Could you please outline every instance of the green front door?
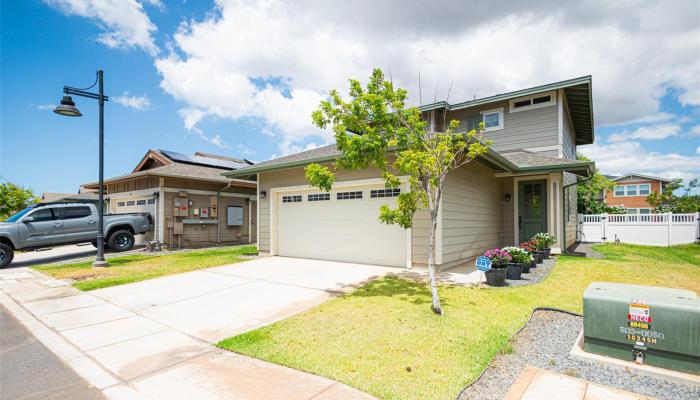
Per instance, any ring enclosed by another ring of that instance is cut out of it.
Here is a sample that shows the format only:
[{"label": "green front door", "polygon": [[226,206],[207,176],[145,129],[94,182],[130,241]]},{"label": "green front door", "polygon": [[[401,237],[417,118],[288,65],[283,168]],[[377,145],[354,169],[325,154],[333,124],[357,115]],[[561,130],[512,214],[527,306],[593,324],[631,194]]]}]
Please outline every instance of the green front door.
[{"label": "green front door", "polygon": [[528,240],[537,233],[547,231],[547,207],[546,184],[546,180],[538,180],[534,181],[520,181],[518,188],[518,216],[519,238],[521,242]]}]

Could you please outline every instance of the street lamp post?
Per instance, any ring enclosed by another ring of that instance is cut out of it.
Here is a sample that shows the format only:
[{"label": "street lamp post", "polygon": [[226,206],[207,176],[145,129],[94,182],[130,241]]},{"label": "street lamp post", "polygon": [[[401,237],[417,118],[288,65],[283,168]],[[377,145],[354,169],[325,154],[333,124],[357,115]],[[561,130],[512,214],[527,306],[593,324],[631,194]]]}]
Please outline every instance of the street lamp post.
[{"label": "street lamp post", "polygon": [[[103,84],[103,71],[98,69],[95,83],[91,86],[83,89],[66,86],[63,87],[64,95],[61,104],[54,109],[54,112],[60,115],[74,117],[78,117],[82,116],[81,112],[77,109],[70,95],[74,95],[98,100],[99,106],[99,189],[98,212],[97,237],[96,236],[97,248],[97,255],[92,267],[107,267],[109,263],[105,262],[104,253],[103,216],[104,212],[104,184],[103,180],[104,148],[104,102],[108,101],[108,97],[104,95]],[[87,91],[96,85],[98,85],[98,93],[93,93]]]}]

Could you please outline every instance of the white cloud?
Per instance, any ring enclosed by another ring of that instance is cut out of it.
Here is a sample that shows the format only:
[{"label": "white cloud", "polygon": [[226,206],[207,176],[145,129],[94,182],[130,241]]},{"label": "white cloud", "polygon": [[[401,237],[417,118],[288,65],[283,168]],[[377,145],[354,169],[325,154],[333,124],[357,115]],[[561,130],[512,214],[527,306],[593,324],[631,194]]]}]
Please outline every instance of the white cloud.
[{"label": "white cloud", "polygon": [[38,104],[40,105],[36,105],[36,109],[39,110],[45,111],[46,110],[52,110],[56,108],[56,105],[54,104]]},{"label": "white cloud", "polygon": [[620,141],[639,139],[646,140],[656,140],[676,136],[680,133],[681,129],[680,125],[670,124],[664,124],[660,125],[652,125],[640,127],[631,131],[624,131],[619,133],[615,133],[609,136],[609,141],[612,142],[622,142]]},{"label": "white cloud", "polygon": [[700,154],[700,147],[699,145],[696,149],[696,153],[699,154]]},{"label": "white cloud", "polygon": [[690,135],[693,136],[700,136],[700,125],[694,125],[690,130]]},{"label": "white cloud", "polygon": [[[162,77],[161,88],[186,104],[184,108],[198,110],[198,119],[209,117],[262,121],[263,131],[279,139],[281,153],[307,144],[309,140],[331,141],[331,134],[312,127],[309,115],[330,88],[347,89],[347,77],[366,78],[374,66],[390,70],[397,84],[408,89],[417,104],[417,72],[421,70],[424,99],[434,97],[437,85],[442,88],[436,97],[442,100],[451,81],[455,81],[450,100],[455,102],[589,74],[593,75],[595,119],[598,124],[619,124],[642,119],[649,123],[672,122],[670,113],[659,113],[659,99],[673,87],[683,104],[700,105],[700,71],[699,10],[691,0],[670,8],[661,3],[591,1],[553,8],[550,1],[491,3],[487,10],[459,1],[429,8],[419,1],[403,4],[398,14],[395,4],[374,1],[341,3],[320,1],[296,2],[262,1],[256,3],[218,0],[214,11],[203,20],[185,22],[174,36],[173,53],[157,59],[155,64]],[[281,85],[258,84],[279,78]],[[664,63],[649,62],[651,55]]]},{"label": "white cloud", "polygon": [[694,177],[700,177],[700,155],[683,155],[676,153],[659,153],[646,150],[637,142],[631,141],[611,144],[596,144],[582,147],[578,150],[583,154],[596,162],[596,166],[605,174],[618,175],[634,172],[669,178],[679,178],[688,179]]},{"label": "white cloud", "polygon": [[150,109],[151,105],[150,100],[145,94],[141,96],[130,96],[126,90],[121,96],[112,97],[113,101],[125,107],[134,109],[140,111]]},{"label": "white cloud", "polygon": [[[97,37],[98,41],[112,48],[141,48],[153,56],[157,55],[159,51],[155,43],[152,35],[158,30],[144,11],[141,3],[134,0],[43,0],[47,4],[56,8],[67,15],[77,15],[91,19],[104,31]],[[148,1],[156,6],[160,1]]]},{"label": "white cloud", "polygon": [[189,133],[193,133],[202,140],[215,146],[224,149],[230,149],[230,145],[222,139],[219,134],[211,136],[204,133],[204,131],[196,126],[205,115],[205,112],[197,109],[180,109],[179,113],[185,125],[185,127]]}]

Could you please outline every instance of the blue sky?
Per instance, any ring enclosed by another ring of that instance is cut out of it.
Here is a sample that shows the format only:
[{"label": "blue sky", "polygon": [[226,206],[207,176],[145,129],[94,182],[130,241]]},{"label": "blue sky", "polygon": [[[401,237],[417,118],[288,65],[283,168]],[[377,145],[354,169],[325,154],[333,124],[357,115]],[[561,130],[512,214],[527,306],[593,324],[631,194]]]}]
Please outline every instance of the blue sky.
[{"label": "blue sky", "polygon": [[[688,179],[700,175],[700,4],[692,1],[678,3],[672,10],[660,3],[618,5],[595,1],[582,2],[565,10],[551,7],[551,1],[498,2],[477,11],[459,2],[445,4],[437,14],[409,0],[399,15],[391,4],[358,1],[331,4],[312,0],[301,6],[285,2],[114,0],[30,0],[2,2],[1,26],[0,177],[40,192],[75,192],[80,184],[96,180],[97,150],[97,102],[75,97],[84,118],[64,118],[50,111],[60,99],[62,85],[90,86],[99,67],[105,70],[105,90],[111,99],[106,108],[106,177],[128,173],[150,147],[190,153],[197,150],[262,160],[330,142],[330,135],[311,126],[309,114],[330,87],[344,88],[347,77],[365,77],[374,66],[390,69],[396,81],[416,94],[416,71],[421,68],[423,88],[432,88],[424,96],[442,99],[451,81],[455,82],[450,101],[458,101],[589,74],[593,75],[596,143],[579,150],[595,160],[604,173],[618,174],[632,171]],[[464,23],[466,14],[475,22]]]}]

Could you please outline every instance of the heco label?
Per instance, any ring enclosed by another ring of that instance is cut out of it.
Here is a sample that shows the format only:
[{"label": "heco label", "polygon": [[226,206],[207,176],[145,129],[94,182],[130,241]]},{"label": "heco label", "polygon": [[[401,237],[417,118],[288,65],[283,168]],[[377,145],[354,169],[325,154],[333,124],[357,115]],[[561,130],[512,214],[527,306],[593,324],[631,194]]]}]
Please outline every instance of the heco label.
[{"label": "heco label", "polygon": [[628,321],[642,322],[647,324],[652,323],[652,319],[650,315],[649,307],[646,301],[638,300],[633,300],[629,306]]}]

